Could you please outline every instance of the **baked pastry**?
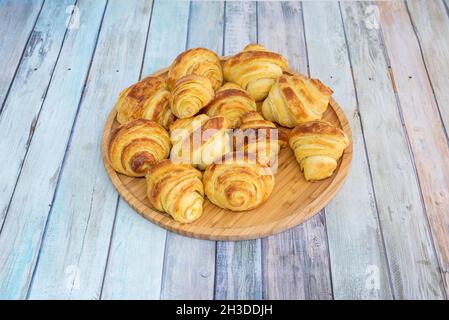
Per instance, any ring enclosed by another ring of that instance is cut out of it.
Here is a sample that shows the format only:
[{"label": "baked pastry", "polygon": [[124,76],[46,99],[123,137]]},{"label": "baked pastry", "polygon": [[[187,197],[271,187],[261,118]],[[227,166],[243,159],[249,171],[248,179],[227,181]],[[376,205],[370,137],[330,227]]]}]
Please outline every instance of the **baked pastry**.
[{"label": "baked pastry", "polygon": [[259,162],[271,166],[276,163],[279,152],[281,148],[286,146],[287,142],[287,135],[284,131],[280,130],[271,122],[264,119],[257,111],[245,113],[242,117],[242,122],[239,130],[234,131],[234,146],[238,152],[250,153],[256,155]]},{"label": "baked pastry", "polygon": [[155,121],[167,129],[169,128],[170,124],[174,122],[175,118],[170,109],[169,101],[170,93],[167,89],[165,80],[160,77],[155,77],[151,76],[143,79],[137,83],[129,87],[122,91],[116,104],[115,107],[117,111],[117,121],[122,124],[141,118]]},{"label": "baked pastry", "polygon": [[349,141],[346,135],[342,130],[323,120],[317,120],[308,122],[296,127],[291,131],[289,139],[289,144],[293,151],[306,180],[319,180],[324,179],[332,175],[337,166],[337,160],[341,157],[344,150],[348,145]]},{"label": "baked pastry", "polygon": [[189,165],[185,164],[176,164],[168,160],[163,160],[150,168],[146,176],[147,186],[147,197],[155,209],[168,213],[177,221],[183,223],[188,223],[192,222],[200,217],[203,211],[204,191],[201,172]]},{"label": "baked pastry", "polygon": [[227,82],[217,91],[213,99],[204,110],[205,113],[211,117],[219,115],[224,116],[228,121],[232,129],[240,126],[240,119],[243,114],[247,112],[256,110],[256,104],[254,99],[244,90],[234,83]]},{"label": "baked pastry", "polygon": [[245,47],[243,51],[230,58],[224,63],[223,68],[224,79],[237,84],[248,92],[251,97],[258,101],[265,99],[271,87],[275,82],[288,68],[288,61],[280,54],[268,51],[262,45],[250,44]]},{"label": "baked pastry", "polygon": [[223,81],[223,76],[221,63],[216,53],[205,48],[195,48],[186,51],[177,56],[177,57],[169,68],[167,82],[169,90],[172,90],[177,80],[186,75],[194,74],[206,76],[210,81],[215,91],[220,87]]},{"label": "baked pastry", "polygon": [[114,169],[120,173],[133,177],[141,177],[145,176],[146,170],[158,161],[168,157],[170,150],[170,142],[169,135],[165,129],[156,122],[144,119],[138,119],[120,126],[113,132],[110,139],[108,153],[111,164]]},{"label": "baked pastry", "polygon": [[193,118],[179,119],[171,126],[170,134],[173,145],[170,155],[170,159],[176,163],[186,163],[191,164],[201,170],[203,170],[216,159],[220,158],[231,149],[231,139],[229,131],[229,126],[225,118],[221,116],[211,118],[203,114]]},{"label": "baked pastry", "polygon": [[170,100],[171,110],[174,115],[179,118],[186,118],[194,116],[197,113],[213,99],[214,95],[214,91],[208,77],[192,74],[181,78],[175,83]]},{"label": "baked pastry", "polygon": [[254,156],[250,154],[244,155],[236,153],[229,153],[220,162],[211,164],[204,172],[203,179],[205,193],[210,201],[221,208],[228,209],[234,211],[242,211],[254,209],[266,201],[271,194],[274,187],[274,177],[271,171],[267,165],[258,163]]},{"label": "baked pastry", "polygon": [[329,103],[330,97],[333,92],[330,88],[326,87],[320,80],[307,78],[300,75],[282,75],[276,82],[271,89],[267,99],[263,102],[262,109],[263,116],[268,120],[276,122],[283,126],[290,128],[305,122],[320,119],[327,108]]}]

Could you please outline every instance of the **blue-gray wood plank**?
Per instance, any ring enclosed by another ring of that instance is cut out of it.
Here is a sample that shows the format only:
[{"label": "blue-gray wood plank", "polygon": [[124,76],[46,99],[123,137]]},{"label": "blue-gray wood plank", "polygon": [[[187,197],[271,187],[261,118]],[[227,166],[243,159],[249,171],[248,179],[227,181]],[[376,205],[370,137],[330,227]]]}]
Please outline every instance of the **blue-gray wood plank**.
[{"label": "blue-gray wood plank", "polygon": [[[295,2],[248,2],[136,0],[129,1],[49,0],[0,0],[0,31],[4,36],[0,45],[0,69],[0,153],[3,164],[0,168],[0,299],[51,298],[63,299],[178,298],[254,299],[267,298],[317,299],[446,298],[443,275],[447,264],[444,254],[447,237],[439,232],[432,239],[421,194],[426,199],[427,186],[416,178],[416,170],[400,114],[393,73],[389,67],[388,55],[398,55],[393,46],[383,46],[377,3]],[[203,46],[227,55],[237,52],[249,42],[258,42],[287,56],[292,68],[319,78],[333,88],[350,120],[354,136],[354,158],[352,171],[343,189],[321,214],[292,230],[261,240],[230,242],[203,241],[183,237],[155,226],[138,215],[119,197],[104,172],[99,149],[102,126],[121,89],[170,63],[175,56],[187,48]],[[448,47],[448,26],[447,1],[436,0],[431,5],[421,1],[409,2],[406,8],[422,50],[422,55],[443,122],[447,126],[444,48]],[[443,248],[439,257],[443,270],[439,269],[435,248]],[[71,28],[65,28],[71,16]],[[387,24],[383,32],[391,32]]]}]

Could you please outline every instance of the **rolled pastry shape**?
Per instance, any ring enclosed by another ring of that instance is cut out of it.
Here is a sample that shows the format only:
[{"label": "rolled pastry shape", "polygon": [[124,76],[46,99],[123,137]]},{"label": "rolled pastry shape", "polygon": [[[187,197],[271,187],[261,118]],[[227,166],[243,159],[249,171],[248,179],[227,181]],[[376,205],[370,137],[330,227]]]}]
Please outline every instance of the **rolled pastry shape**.
[{"label": "rolled pastry shape", "polygon": [[259,163],[253,155],[244,155],[240,153],[230,153],[218,163],[214,163],[209,166],[204,173],[203,180],[206,195],[210,201],[219,207],[233,211],[244,211],[253,209],[259,206],[267,200],[273,191],[274,185],[274,177],[271,171],[267,165]]},{"label": "rolled pastry shape", "polygon": [[293,151],[306,180],[310,181],[321,180],[330,177],[333,173],[337,166],[337,162],[342,155],[344,150],[349,144],[349,139],[342,130],[327,122],[322,120],[317,120],[308,122],[296,127],[291,131],[289,139],[289,144]]},{"label": "rolled pastry shape", "polygon": [[290,128],[305,122],[320,119],[327,108],[333,91],[322,83],[317,79],[312,79],[299,75],[282,75],[272,87],[268,96],[262,104],[262,112],[265,119],[276,122],[283,126]]},{"label": "rolled pastry shape", "polygon": [[230,82],[223,85],[216,93],[213,99],[204,110],[205,113],[211,117],[220,115],[225,117],[228,121],[231,128],[239,128],[241,121],[241,116],[246,113],[257,109],[255,100],[244,90],[237,85]]},{"label": "rolled pastry shape", "polygon": [[179,118],[186,118],[194,116],[196,114],[212,100],[214,96],[214,91],[208,77],[192,74],[180,78],[175,84],[170,100],[171,110],[174,115]]},{"label": "rolled pastry shape", "polygon": [[277,128],[274,123],[264,119],[261,114],[255,111],[246,113],[242,117],[242,122],[239,130],[234,131],[234,145],[237,151],[256,155],[258,161],[271,167],[277,160],[281,148],[285,147],[287,143],[287,135],[284,131]]},{"label": "rolled pastry shape", "polygon": [[110,139],[108,152],[110,161],[112,166],[117,172],[133,177],[143,177],[150,166],[163,159],[168,157],[170,150],[170,141],[168,132],[156,122],[144,119],[137,119],[119,127],[113,132]]},{"label": "rolled pastry shape", "polygon": [[225,154],[231,150],[231,138],[229,130],[229,126],[225,118],[221,116],[211,117],[203,114],[193,118],[183,119],[178,119],[172,126],[170,131],[171,139],[173,146],[170,154],[170,158],[173,162],[178,163],[190,164],[202,170],[203,170],[216,159],[220,158]]},{"label": "rolled pastry shape", "polygon": [[257,101],[262,101],[268,94],[272,86],[275,82],[288,68],[288,61],[280,54],[268,51],[262,45],[250,44],[245,47],[243,51],[228,59],[223,66],[224,79],[237,84],[245,90]]},{"label": "rolled pastry shape", "polygon": [[195,48],[186,51],[177,56],[177,57],[169,68],[167,83],[170,90],[174,88],[176,81],[185,76],[191,74],[201,75],[207,77],[210,81],[214,90],[217,90],[221,85],[223,81],[223,73],[221,63],[216,53],[205,48]]},{"label": "rolled pastry shape", "polygon": [[171,215],[175,221],[182,223],[191,223],[200,217],[203,211],[204,191],[201,172],[190,165],[184,164],[176,164],[167,159],[161,161],[149,169],[146,176],[147,188],[147,197],[154,208],[160,211],[165,212]]},{"label": "rolled pastry shape", "polygon": [[137,119],[145,119],[155,121],[167,129],[174,122],[175,118],[170,109],[170,93],[167,89],[165,80],[163,78],[150,76],[129,87],[122,91],[116,104],[115,107],[117,111],[117,120],[121,125]]}]

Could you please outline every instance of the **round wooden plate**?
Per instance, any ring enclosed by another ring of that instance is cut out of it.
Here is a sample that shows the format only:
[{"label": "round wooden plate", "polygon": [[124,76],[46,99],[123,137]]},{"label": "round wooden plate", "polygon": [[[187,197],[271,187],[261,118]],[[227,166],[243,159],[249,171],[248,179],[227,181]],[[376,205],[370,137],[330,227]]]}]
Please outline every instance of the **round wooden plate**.
[{"label": "round wooden plate", "polygon": [[[116,112],[114,108],[109,115],[103,131],[102,146],[102,157],[109,177],[121,196],[133,208],[147,219],[166,229],[180,234],[197,238],[213,240],[238,240],[253,239],[272,235],[293,227],[297,226],[317,213],[332,199],[341,186],[348,172],[352,158],[352,134],[347,120],[342,110],[336,101],[331,98],[330,105],[322,118],[338,126],[344,130],[350,140],[350,144],[345,150],[337,168],[330,178],[316,182],[306,182],[292,151],[288,146],[282,149],[279,158],[278,170],[275,176],[275,187],[268,201],[256,209],[244,212],[234,212],[217,207],[205,198],[203,214],[199,219],[190,224],[182,224],[175,221],[167,214],[154,210],[146,197],[146,183],[144,178],[133,178],[118,173],[111,167],[107,152],[110,134],[119,125],[116,119]],[[159,76],[166,76],[167,67],[153,74]],[[291,74],[295,74],[294,70],[289,72]]]}]

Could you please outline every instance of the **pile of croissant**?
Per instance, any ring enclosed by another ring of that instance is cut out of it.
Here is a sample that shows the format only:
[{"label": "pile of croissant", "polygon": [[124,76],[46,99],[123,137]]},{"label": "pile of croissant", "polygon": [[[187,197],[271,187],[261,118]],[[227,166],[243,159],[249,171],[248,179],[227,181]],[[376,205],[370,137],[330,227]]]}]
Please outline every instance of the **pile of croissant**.
[{"label": "pile of croissant", "polygon": [[[262,45],[250,44],[241,52],[231,57],[222,63],[216,53],[204,48],[191,49],[182,53],[173,61],[166,76],[150,76],[122,91],[115,106],[120,126],[111,134],[108,152],[110,163],[117,172],[132,177],[146,177],[148,199],[155,209],[169,214],[178,222],[189,223],[201,217],[205,195],[215,205],[233,211],[251,210],[265,202],[271,194],[275,183],[273,165],[276,161],[281,148],[289,144],[293,151],[306,180],[311,181],[324,179],[332,175],[343,152],[350,142],[342,130],[321,119],[328,106],[332,91],[318,80],[288,73],[288,62],[282,55],[266,50]],[[293,128],[288,135],[286,128]]]}]

